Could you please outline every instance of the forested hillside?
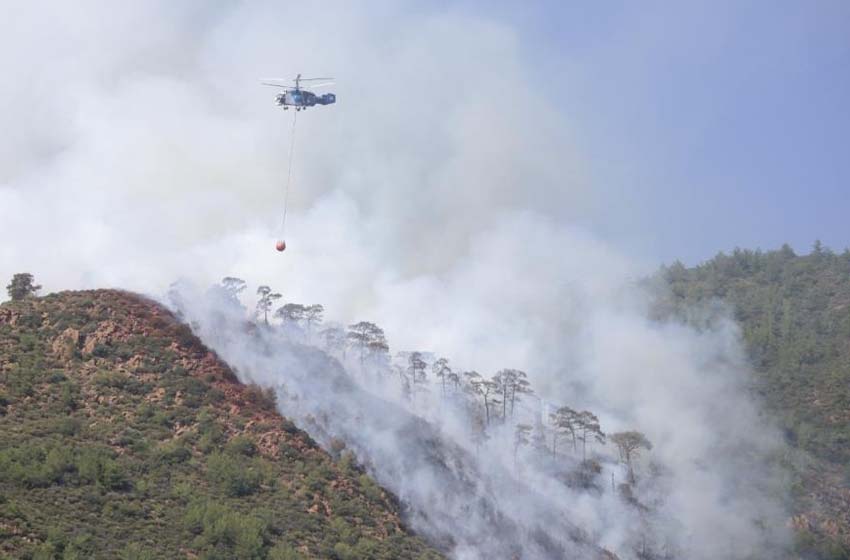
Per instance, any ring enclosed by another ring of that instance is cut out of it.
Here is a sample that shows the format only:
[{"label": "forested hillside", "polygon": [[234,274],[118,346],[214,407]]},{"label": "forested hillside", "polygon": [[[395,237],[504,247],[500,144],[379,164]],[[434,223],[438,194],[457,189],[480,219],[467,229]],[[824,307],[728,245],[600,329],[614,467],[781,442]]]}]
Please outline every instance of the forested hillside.
[{"label": "forested hillside", "polygon": [[671,289],[663,297],[660,314],[685,314],[692,323],[706,322],[730,308],[741,329],[756,375],[755,389],[780,424],[788,443],[809,453],[816,459],[800,467],[794,494],[796,513],[795,524],[804,538],[814,540],[823,557],[850,558],[850,491],[848,487],[850,456],[850,250],[838,255],[817,242],[809,255],[797,255],[787,245],[776,251],[735,250],[731,255],[722,254],[692,269],[676,263],[662,270],[661,276]]},{"label": "forested hillside", "polygon": [[764,252],[737,250],[731,255],[721,254],[700,266],[688,269],[678,263],[666,268],[664,274],[672,289],[675,304],[682,308],[715,299],[730,303],[738,321],[759,378],[759,389],[769,405],[780,417],[789,440],[819,457],[838,462],[850,461],[850,313],[850,252],[835,254],[818,245],[810,255],[796,256],[787,245],[778,251]]},{"label": "forested hillside", "polygon": [[218,559],[385,558],[435,559],[442,557],[403,527],[396,500],[365,475],[342,449],[335,459],[323,451],[304,433],[277,413],[272,392],[240,384],[231,370],[165,309],[139,296],[117,291],[67,292],[39,298],[23,296],[19,300],[0,304],[0,559],[119,559],[190,558]]}]

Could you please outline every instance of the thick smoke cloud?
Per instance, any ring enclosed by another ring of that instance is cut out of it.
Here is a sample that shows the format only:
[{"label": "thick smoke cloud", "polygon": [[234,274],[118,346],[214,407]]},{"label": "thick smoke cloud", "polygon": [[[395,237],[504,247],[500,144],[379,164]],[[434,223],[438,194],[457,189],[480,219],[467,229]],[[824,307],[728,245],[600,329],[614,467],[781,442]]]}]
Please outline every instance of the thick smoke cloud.
[{"label": "thick smoke cloud", "polygon": [[[221,269],[241,263],[245,243],[226,243],[250,230],[269,239],[280,216],[290,117],[272,105],[273,89],[259,87],[258,77],[304,71],[336,74],[339,106],[307,112],[299,123],[289,263],[300,271],[322,254],[321,238],[332,235],[349,238],[350,247],[340,247],[383,269],[389,261],[403,274],[450,267],[463,252],[469,236],[497,222],[503,210],[529,207],[558,214],[580,211],[582,197],[575,178],[579,172],[556,112],[529,88],[515,86],[525,78],[511,30],[469,17],[377,5],[355,9],[344,3],[320,11],[299,10],[297,16],[270,3],[217,6],[163,3],[121,12],[107,4],[68,8],[65,14],[39,7],[23,8],[5,23],[10,48],[4,49],[4,129],[17,132],[2,139],[4,225],[12,230],[37,217],[43,226],[34,236],[9,249],[4,261],[40,264],[58,252],[67,265],[39,271],[47,286],[112,282],[149,289],[152,281],[162,285],[182,271],[187,253],[195,256],[197,276],[216,276]],[[305,211],[345,197],[351,213],[303,226]],[[279,261],[268,266],[278,276],[290,271]],[[354,275],[354,281],[368,282],[374,271]],[[213,251],[217,257],[211,266],[200,258]]]},{"label": "thick smoke cloud", "polygon": [[[763,546],[765,536],[740,519],[760,518],[781,533],[781,511],[768,496],[775,491],[772,477],[753,479],[750,467],[775,450],[773,436],[746,395],[746,370],[734,325],[721,323],[706,331],[648,321],[645,296],[632,285],[647,269],[575,224],[592,209],[605,208],[586,183],[567,118],[525,82],[528,73],[512,28],[465,13],[412,3],[325,3],[321,10],[295,9],[276,3],[149,2],[131,7],[88,1],[71,6],[30,4],[14,7],[0,24],[2,73],[0,83],[0,225],[0,278],[27,269],[48,289],[116,286],[160,295],[178,277],[204,286],[230,274],[283,292],[285,301],[322,302],[336,321],[373,320],[386,329],[393,350],[427,349],[449,357],[456,366],[490,373],[505,366],[525,369],[545,401],[595,409],[607,431],[639,427],[656,444],[652,455],[673,474],[664,511],[678,522],[664,525],[694,558],[715,558],[718,534],[729,543],[732,559]],[[300,113],[286,254],[277,256],[272,248],[280,218],[291,117],[272,106],[274,91],[259,87],[258,78],[299,72],[336,75],[339,104]],[[574,495],[569,518],[596,531],[599,543],[619,550],[637,528],[619,506]],[[276,382],[267,369],[254,367],[265,382]],[[358,442],[367,456],[376,442]]]}]

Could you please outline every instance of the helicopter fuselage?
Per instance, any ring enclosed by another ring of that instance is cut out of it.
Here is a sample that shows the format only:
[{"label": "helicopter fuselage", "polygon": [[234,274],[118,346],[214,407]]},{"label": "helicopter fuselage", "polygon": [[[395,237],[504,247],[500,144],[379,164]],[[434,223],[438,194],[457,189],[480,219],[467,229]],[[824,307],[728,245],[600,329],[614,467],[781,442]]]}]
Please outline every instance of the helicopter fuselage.
[{"label": "helicopter fuselage", "polygon": [[285,108],[292,106],[298,109],[320,105],[327,105],[335,103],[337,97],[332,93],[317,95],[310,91],[302,89],[291,89],[276,95],[276,104]]}]

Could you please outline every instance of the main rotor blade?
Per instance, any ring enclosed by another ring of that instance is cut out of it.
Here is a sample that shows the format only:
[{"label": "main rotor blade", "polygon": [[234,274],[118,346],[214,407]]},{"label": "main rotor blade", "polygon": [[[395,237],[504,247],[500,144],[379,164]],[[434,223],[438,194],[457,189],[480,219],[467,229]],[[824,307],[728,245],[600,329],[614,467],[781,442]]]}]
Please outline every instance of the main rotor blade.
[{"label": "main rotor blade", "polygon": [[290,86],[270,82],[266,82],[264,81],[260,84],[263,85],[282,88],[285,89],[290,89]]},{"label": "main rotor blade", "polygon": [[335,79],[331,77],[328,77],[324,78],[300,78],[300,81],[310,81],[329,80],[333,80]]},{"label": "main rotor blade", "polygon": [[[309,85],[309,90],[326,87],[335,83],[333,82],[326,82],[328,83],[317,84],[313,84]],[[302,88],[300,89],[304,89],[306,88]]]}]

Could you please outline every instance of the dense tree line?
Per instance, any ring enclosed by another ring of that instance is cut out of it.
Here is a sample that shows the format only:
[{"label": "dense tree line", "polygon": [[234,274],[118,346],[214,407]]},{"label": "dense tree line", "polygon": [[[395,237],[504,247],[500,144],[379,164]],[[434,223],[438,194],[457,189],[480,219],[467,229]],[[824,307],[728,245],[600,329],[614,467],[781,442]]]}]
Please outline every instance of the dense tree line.
[{"label": "dense tree line", "polygon": [[787,440],[829,461],[850,463],[850,416],[846,412],[850,406],[850,310],[850,250],[837,255],[817,241],[808,255],[798,255],[786,244],[780,250],[764,252],[737,249],[731,254],[720,254],[699,266],[688,268],[677,262],[663,269],[656,278],[662,284],[655,311],[660,318],[678,316],[701,328],[723,317],[730,309],[739,325],[757,376],[755,388],[782,422]]}]

